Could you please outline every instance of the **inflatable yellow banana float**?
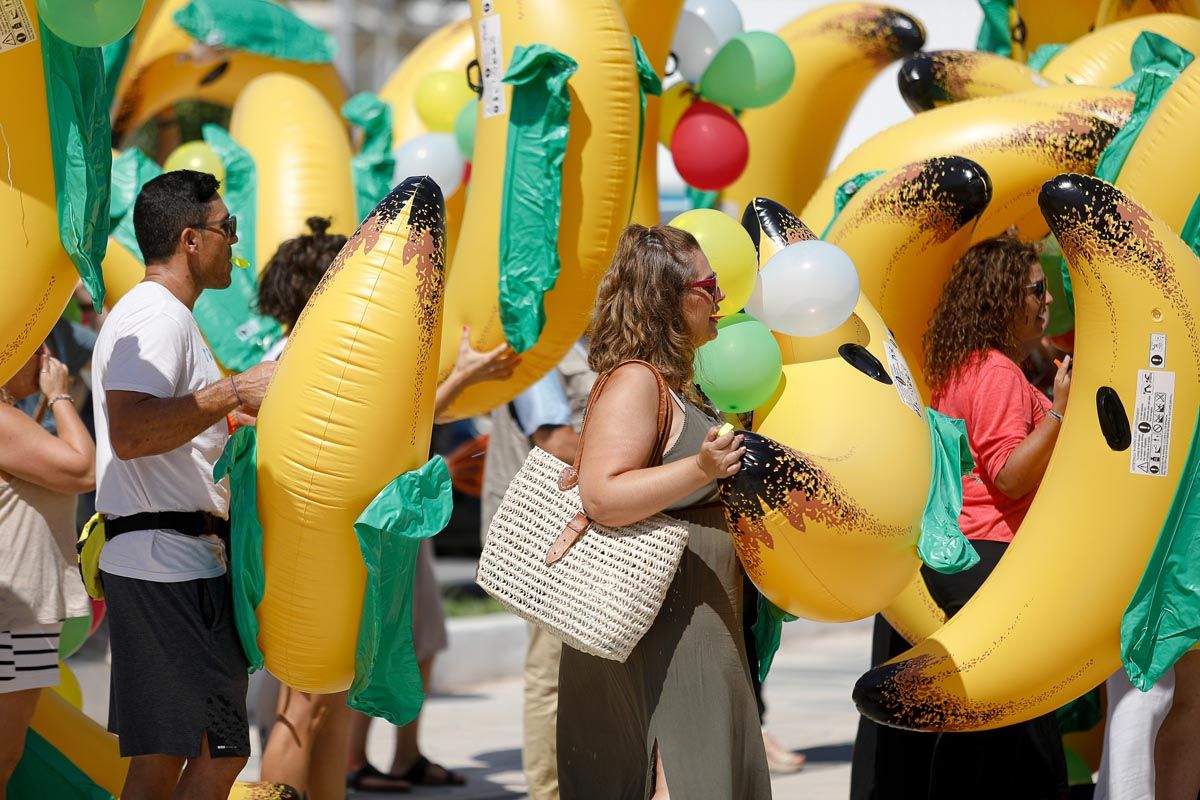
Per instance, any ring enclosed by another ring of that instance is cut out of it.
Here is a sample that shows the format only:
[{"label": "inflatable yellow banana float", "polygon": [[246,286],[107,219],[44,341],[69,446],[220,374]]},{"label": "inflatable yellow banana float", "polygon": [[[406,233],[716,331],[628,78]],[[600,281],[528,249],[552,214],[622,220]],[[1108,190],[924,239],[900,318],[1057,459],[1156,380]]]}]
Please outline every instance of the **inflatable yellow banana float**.
[{"label": "inflatable yellow banana float", "polygon": [[106,308],[111,308],[131,289],[144,279],[145,267],[137,257],[116,239],[109,237],[103,265],[103,274],[105,285],[105,293],[104,304]]},{"label": "inflatable yellow banana float", "polygon": [[1048,86],[1049,82],[1034,70],[1014,60],[989,52],[958,50],[944,50],[916,53],[902,64],[898,78],[899,90],[907,105],[916,113],[960,101],[1003,95]]},{"label": "inflatable yellow banana float", "polygon": [[[808,200],[826,172],[839,136],[856,102],[871,81],[888,63],[919,50],[924,42],[924,30],[914,18],[894,8],[866,3],[838,3],[816,9],[787,24],[778,33],[788,44],[796,63],[795,80],[783,99],[765,108],[748,110],[739,118],[750,144],[750,160],[743,175],[722,193],[722,200],[740,208],[756,196],[768,196],[787,207],[800,208]],[[811,225],[815,221],[801,214]]]},{"label": "inflatable yellow banana float", "polygon": [[539,338],[510,379],[472,385],[454,402],[449,415],[462,418],[481,414],[510,400],[556,365],[586,328],[597,286],[611,259],[613,247],[629,216],[638,156],[637,135],[639,120],[638,83],[630,35],[616,0],[596,0],[586,3],[563,3],[556,0],[472,0],[471,5],[481,63],[495,75],[486,79],[478,122],[472,176],[462,234],[449,275],[439,378],[449,375],[455,362],[461,329],[470,327],[472,347],[485,351],[504,342],[498,298],[500,224],[512,90],[501,81],[516,45],[547,44],[576,60],[578,69],[568,82],[571,89],[570,131],[563,165],[561,221],[558,242],[561,265],[555,286],[545,297],[546,323]]},{"label": "inflatable yellow banana float", "polygon": [[307,232],[305,221],[311,216],[331,217],[330,233],[350,234],[358,223],[350,164],[351,154],[348,133],[337,113],[314,87],[294,75],[275,73],[256,78],[247,85],[235,104],[230,124],[230,136],[253,156],[256,170],[257,200],[254,265],[260,272],[282,242]]},{"label": "inflatable yellow banana float", "polygon": [[[842,248],[852,259],[858,271],[862,293],[882,315],[902,352],[923,363],[922,338],[955,262],[970,246],[975,224],[991,199],[991,180],[978,164],[965,158],[952,156],[911,163],[876,178],[852,197],[825,236],[825,240]],[[926,404],[930,398],[921,372],[912,376]]]},{"label": "inflatable yellow banana float", "polygon": [[333,108],[339,109],[346,98],[345,88],[332,64],[308,64],[272,58],[244,51],[202,47],[172,19],[191,0],[162,0],[146,6],[135,35],[135,43],[119,79],[115,94],[113,130],[114,140],[120,141],[161,111],[182,100],[197,99],[232,107],[246,85],[258,76],[273,72],[287,73],[313,86]]},{"label": "inflatable yellow banana float", "polygon": [[1200,16],[1200,3],[1196,0],[1100,0],[1096,15],[1094,28],[1098,29],[1132,17],[1162,13],[1172,13],[1193,16]]},{"label": "inflatable yellow banana float", "polygon": [[0,42],[0,134],[0,252],[8,265],[5,290],[0,305],[0,331],[3,335],[3,345],[0,349],[0,383],[6,381],[24,364],[47,337],[75,287],[79,275],[60,242],[56,194],[43,61],[35,0],[19,0],[5,7],[5,14],[14,15],[19,25],[9,24],[14,44]]},{"label": "inflatable yellow banana float", "polygon": [[[400,64],[379,91],[379,97],[391,105],[393,116],[393,146],[397,147],[415,137],[430,132],[417,112],[414,99],[421,80],[431,72],[443,70],[459,71],[465,83],[467,66],[475,57],[475,46],[470,19],[463,19],[449,24],[421,41]],[[446,200],[446,262],[451,264],[461,228],[467,191],[463,188]]]},{"label": "inflatable yellow banana float", "polygon": [[1048,61],[1041,72],[1042,76],[1053,83],[1080,84],[1096,86],[1114,86],[1131,76],[1130,52],[1135,40],[1145,30],[1164,36],[1193,53],[1200,52],[1200,19],[1178,14],[1152,14],[1124,20],[1099,29],[1074,41]]},{"label": "inflatable yellow banana float", "polygon": [[431,178],[407,178],[376,206],[333,263],[290,336],[258,423],[258,500],[263,529],[265,593],[258,610],[260,647],[271,672],[291,687],[325,694],[349,688],[353,676],[355,651],[366,573],[353,526],[357,517],[389,480],[426,462],[431,430],[443,292],[444,230],[442,194]]},{"label": "inflatable yellow banana float", "polygon": [[1024,238],[1041,238],[1047,228],[1036,208],[1037,190],[1043,182],[1063,171],[1091,172],[1106,145],[1128,118],[1133,96],[1110,89],[1078,86],[1055,86],[1011,95],[966,101],[919,114],[875,135],[853,151],[822,183],[800,216],[816,230],[824,230],[833,214],[836,189],[859,174],[873,170],[889,170],[916,160],[956,154],[977,162],[993,180],[992,200],[975,230],[976,240],[1000,234],[1017,220]]},{"label": "inflatable yellow banana float", "polygon": [[746,207],[741,222],[743,228],[747,230],[755,246],[760,270],[772,256],[788,245],[796,242],[814,240],[820,238],[798,218],[782,205],[768,198],[756,197]]},{"label": "inflatable yellow banana float", "polygon": [[1126,158],[1117,180],[1118,187],[1177,233],[1181,231],[1200,188],[1200,150],[1195,145],[1195,134],[1200,128],[1200,62],[1193,62],[1164,94],[1148,119]]},{"label": "inflatable yellow banana float", "polygon": [[[631,34],[638,38],[651,64],[660,77],[665,73],[673,37],[685,0],[622,0],[621,4]],[[658,167],[658,149],[661,120],[661,99],[657,96],[647,95],[639,168],[631,222],[648,226],[658,225],[660,219],[657,171]]]},{"label": "inflatable yellow banana float", "polygon": [[[1053,457],[1018,536],[990,578],[958,614],[922,644],[860,678],[853,695],[861,711],[878,722],[908,728],[949,731],[989,729],[1029,719],[1053,710],[1098,684],[1119,667],[1119,625],[1165,520],[1184,464],[1200,404],[1200,261],[1170,229],[1112,186],[1092,177],[1064,174],[1045,184],[1039,202],[1068,260],[1075,294],[1076,350],[1072,396]],[[1078,582],[1064,579],[1064,569],[1082,575],[1102,592],[1082,591]],[[1151,362],[1151,349],[1158,340],[1166,347],[1164,363]],[[1075,502],[1085,489],[1087,502]]]},{"label": "inflatable yellow banana float", "polygon": [[1042,44],[1059,44],[1073,41],[1090,30],[1101,0],[1061,0],[1051,3],[1040,2],[1036,0],[1022,0],[1015,5],[1023,31],[1021,48],[1025,54],[1031,54]]},{"label": "inflatable yellow banana float", "polygon": [[120,757],[118,738],[73,706],[57,692],[42,691],[30,727],[69,760],[94,783],[115,797],[119,797],[128,771],[129,760]]}]

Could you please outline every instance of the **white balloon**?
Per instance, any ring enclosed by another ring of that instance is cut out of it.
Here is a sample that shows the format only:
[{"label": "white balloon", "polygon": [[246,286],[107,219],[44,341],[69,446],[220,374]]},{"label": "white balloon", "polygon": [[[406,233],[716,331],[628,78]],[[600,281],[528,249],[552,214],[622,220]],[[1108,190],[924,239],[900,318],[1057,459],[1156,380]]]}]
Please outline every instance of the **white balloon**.
[{"label": "white balloon", "polygon": [[760,271],[744,311],[775,331],[794,336],[817,336],[832,330],[844,323],[853,312],[860,294],[859,278],[854,264],[845,252],[830,243],[814,240],[791,244],[776,253]]},{"label": "white balloon", "polygon": [[445,133],[430,133],[413,138],[394,150],[395,168],[393,176],[393,186],[409,177],[427,175],[437,183],[444,197],[448,198],[458,189],[462,181],[466,165],[453,134]]},{"label": "white balloon", "polygon": [[678,70],[683,79],[692,84],[697,84],[718,50],[730,39],[743,32],[743,21],[739,10],[732,0],[687,0],[672,41],[672,51],[675,55]]}]

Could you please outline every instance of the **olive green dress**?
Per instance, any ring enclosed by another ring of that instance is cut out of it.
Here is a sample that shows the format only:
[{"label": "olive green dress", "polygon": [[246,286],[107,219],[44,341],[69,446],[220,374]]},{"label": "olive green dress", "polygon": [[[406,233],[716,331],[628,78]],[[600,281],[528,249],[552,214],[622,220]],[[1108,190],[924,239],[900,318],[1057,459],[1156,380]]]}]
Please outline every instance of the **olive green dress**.
[{"label": "olive green dress", "polygon": [[[601,659],[564,646],[559,677],[558,752],[560,795],[563,800],[621,799],[645,800],[654,790],[653,747],[657,741],[671,795],[686,800],[758,800],[772,796],[760,726],[745,653],[742,628],[742,571],[716,500],[716,485],[711,483],[667,510],[690,528],[688,546],[656,620],[625,663]],[[694,456],[700,449],[709,428],[720,421],[687,402],[684,426],[676,442],[664,454],[664,464]]]}]

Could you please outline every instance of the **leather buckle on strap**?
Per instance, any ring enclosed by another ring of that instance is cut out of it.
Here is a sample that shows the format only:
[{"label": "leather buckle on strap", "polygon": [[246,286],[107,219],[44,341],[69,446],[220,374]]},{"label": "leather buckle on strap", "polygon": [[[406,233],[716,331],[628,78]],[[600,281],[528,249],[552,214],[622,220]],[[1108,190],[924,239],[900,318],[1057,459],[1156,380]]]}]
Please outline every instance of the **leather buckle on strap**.
[{"label": "leather buckle on strap", "polygon": [[545,561],[546,566],[551,566],[561,559],[582,537],[590,525],[590,521],[584,514],[580,513],[567,523],[564,529],[549,549]]}]

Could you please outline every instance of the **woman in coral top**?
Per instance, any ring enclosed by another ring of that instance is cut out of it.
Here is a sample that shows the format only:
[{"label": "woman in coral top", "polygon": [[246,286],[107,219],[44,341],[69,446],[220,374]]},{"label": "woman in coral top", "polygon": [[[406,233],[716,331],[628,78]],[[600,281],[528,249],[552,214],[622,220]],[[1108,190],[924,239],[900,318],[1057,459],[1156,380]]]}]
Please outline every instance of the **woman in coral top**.
[{"label": "woman in coral top", "polygon": [[[926,377],[932,391],[932,405],[938,412],[964,420],[975,467],[964,479],[964,503],[959,525],[981,557],[976,567],[955,575],[943,575],[926,568],[922,572],[932,597],[950,617],[963,607],[994,568],[1017,533],[1044,474],[1059,433],[1071,383],[1070,357],[1065,358],[1055,377],[1053,403],[1030,384],[1019,366],[1037,347],[1047,328],[1050,297],[1036,246],[1007,236],[976,243],[956,264],[924,339]],[[993,731],[939,735],[935,745],[930,778],[930,798],[1057,798],[1066,794],[1066,769],[1057,723],[1052,715]]]}]

